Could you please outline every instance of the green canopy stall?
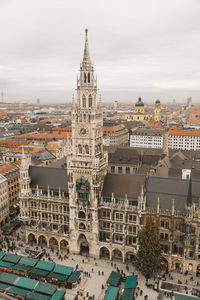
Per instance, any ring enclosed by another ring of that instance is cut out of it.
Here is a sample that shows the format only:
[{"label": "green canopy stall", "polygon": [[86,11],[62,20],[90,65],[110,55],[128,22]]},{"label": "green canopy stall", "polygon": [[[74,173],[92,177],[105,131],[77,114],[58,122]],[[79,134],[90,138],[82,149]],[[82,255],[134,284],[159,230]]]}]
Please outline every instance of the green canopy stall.
[{"label": "green canopy stall", "polygon": [[131,275],[126,277],[125,285],[125,289],[134,289],[136,288],[137,276],[135,275]]},{"label": "green canopy stall", "polygon": [[60,300],[64,298],[65,292],[66,291],[61,290],[57,290],[54,294],[50,299],[51,300]]},{"label": "green canopy stall", "polygon": [[107,287],[106,293],[104,297],[105,300],[113,300],[117,299],[118,294],[119,290],[119,289],[118,287],[108,286],[108,289]]},{"label": "green canopy stall", "polygon": [[36,265],[37,261],[38,260],[26,257],[22,257],[18,263],[22,265],[33,267]]},{"label": "green canopy stall", "polygon": [[122,280],[122,275],[120,273],[113,271],[112,271],[107,281],[107,284],[113,286],[118,287],[120,283]]},{"label": "green canopy stall", "polygon": [[76,271],[74,272],[73,272],[67,280],[67,288],[68,288],[72,289],[73,285],[75,285],[79,279],[81,274],[81,271]]},{"label": "green canopy stall", "polygon": [[9,263],[17,264],[21,258],[22,257],[16,254],[8,253],[2,258],[2,261],[11,262]]},{"label": "green canopy stall", "polygon": [[26,299],[31,300],[50,300],[50,296],[45,295],[40,293],[34,292],[31,293],[26,296]]},{"label": "green canopy stall", "polygon": [[56,285],[44,282],[41,282],[41,280],[35,288],[35,292],[46,295],[51,296],[56,292],[57,288],[57,286]]},{"label": "green canopy stall", "polygon": [[129,289],[125,289],[122,296],[121,300],[133,300],[134,298],[135,289],[127,288]]},{"label": "green canopy stall", "polygon": [[23,297],[27,295],[30,291],[27,290],[22,288],[14,287],[10,287],[7,291],[8,294],[10,294]]}]

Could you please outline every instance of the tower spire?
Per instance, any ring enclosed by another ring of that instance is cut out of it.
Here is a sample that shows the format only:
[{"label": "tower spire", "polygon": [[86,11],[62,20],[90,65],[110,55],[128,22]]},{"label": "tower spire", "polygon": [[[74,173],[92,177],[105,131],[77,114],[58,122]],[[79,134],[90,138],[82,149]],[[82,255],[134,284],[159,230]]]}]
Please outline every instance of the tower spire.
[{"label": "tower spire", "polygon": [[192,177],[190,177],[188,189],[187,201],[187,205],[190,206],[192,205]]},{"label": "tower spire", "polygon": [[84,52],[82,65],[86,66],[90,66],[92,65],[89,52],[88,37],[88,29],[85,29],[85,41]]}]

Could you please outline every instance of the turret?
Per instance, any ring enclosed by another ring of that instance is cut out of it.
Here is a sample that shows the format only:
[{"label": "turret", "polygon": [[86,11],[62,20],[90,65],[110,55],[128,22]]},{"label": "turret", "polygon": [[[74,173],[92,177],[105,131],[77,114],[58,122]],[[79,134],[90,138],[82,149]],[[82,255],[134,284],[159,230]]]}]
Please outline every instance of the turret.
[{"label": "turret", "polygon": [[163,141],[163,148],[162,150],[164,151],[162,151],[165,156],[169,156],[168,145],[168,140],[169,132],[168,121],[166,117],[166,124],[164,126]]},{"label": "turret", "polygon": [[161,109],[160,104],[160,100],[156,100],[155,102],[154,113],[154,121],[160,121],[161,117],[160,113]]},{"label": "turret", "polygon": [[30,160],[30,156],[26,156],[24,152],[24,148],[22,146],[22,153],[20,169],[20,180],[21,190],[21,194],[29,194],[30,192],[30,183],[29,170]]}]

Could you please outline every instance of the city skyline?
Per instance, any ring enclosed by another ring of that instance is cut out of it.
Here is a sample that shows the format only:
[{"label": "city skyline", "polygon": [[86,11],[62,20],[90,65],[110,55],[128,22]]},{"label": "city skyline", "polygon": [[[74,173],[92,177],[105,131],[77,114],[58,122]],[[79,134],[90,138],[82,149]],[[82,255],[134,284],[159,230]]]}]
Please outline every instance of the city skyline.
[{"label": "city skyline", "polygon": [[0,66],[1,71],[0,88],[3,93],[5,101],[27,100],[34,101],[39,97],[43,103],[56,101],[69,102],[75,89],[75,76],[79,68],[77,61],[81,61],[82,56],[80,39],[83,39],[83,32],[86,26],[89,30],[89,44],[92,60],[97,67],[98,85],[104,101],[118,100],[122,102],[132,102],[140,96],[147,102],[160,98],[162,102],[175,100],[184,102],[190,95],[194,102],[198,102],[200,98],[199,78],[200,44],[199,34],[200,24],[198,17],[200,10],[200,3],[194,0],[170,1],[161,4],[158,0],[127,1],[125,7],[122,1],[110,1],[108,5],[104,0],[100,3],[87,1],[75,1],[69,5],[61,0],[58,6],[56,1],[28,1],[21,0],[16,3],[12,1],[0,1],[1,33]]}]

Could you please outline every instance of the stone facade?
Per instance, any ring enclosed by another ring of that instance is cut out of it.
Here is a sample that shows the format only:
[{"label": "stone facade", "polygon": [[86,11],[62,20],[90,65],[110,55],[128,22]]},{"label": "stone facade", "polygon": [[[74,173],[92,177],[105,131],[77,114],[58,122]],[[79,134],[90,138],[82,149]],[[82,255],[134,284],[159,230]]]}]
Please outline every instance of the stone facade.
[{"label": "stone facade", "polygon": [[[195,272],[200,265],[200,210],[196,198],[189,200],[192,196],[191,186],[188,187],[188,181],[180,182],[185,188],[184,196],[180,195],[170,208],[164,209],[162,205],[167,203],[165,198],[159,200],[154,191],[152,201],[147,200],[152,197],[151,188],[152,184],[148,187],[149,177],[128,172],[120,174],[113,174],[108,172],[108,155],[103,150],[103,120],[101,106],[101,100],[97,101],[97,84],[89,53],[87,34],[87,29],[83,60],[80,69],[80,76],[77,82],[77,102],[73,100],[72,117],[72,138],[66,148],[68,154],[66,158],[66,168],[40,167],[30,166],[30,159],[23,154],[20,171],[20,217],[24,224],[26,240],[31,243],[37,243],[46,247],[55,248],[76,253],[84,253],[93,257],[106,257],[111,260],[116,259],[126,262],[133,261],[138,249],[138,236],[149,215],[153,215],[157,224],[164,257],[168,267],[184,271],[190,268]],[[177,205],[179,198],[184,200],[185,194],[188,201],[186,206],[180,211]],[[130,161],[134,167],[140,163],[136,156],[135,160],[130,154]],[[195,182],[197,193],[200,194],[198,186]]]},{"label": "stone facade", "polygon": [[3,227],[8,220],[9,218],[9,209],[8,192],[8,183],[6,177],[5,177],[2,175],[0,175],[0,226]]}]

